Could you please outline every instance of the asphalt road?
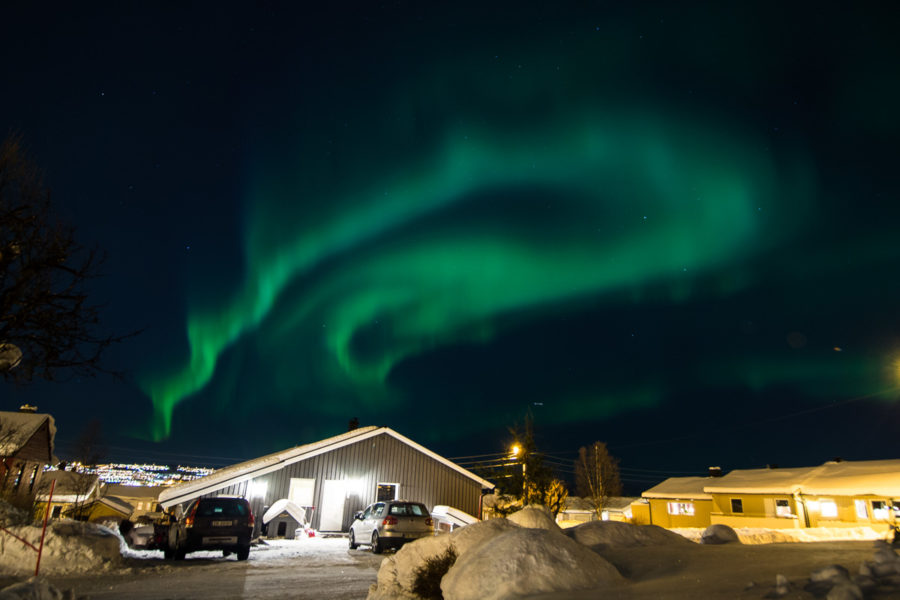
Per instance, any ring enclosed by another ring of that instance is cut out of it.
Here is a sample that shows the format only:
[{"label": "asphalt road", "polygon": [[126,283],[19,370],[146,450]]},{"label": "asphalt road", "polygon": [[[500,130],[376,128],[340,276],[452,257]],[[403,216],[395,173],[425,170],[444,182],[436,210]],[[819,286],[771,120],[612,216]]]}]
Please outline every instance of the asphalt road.
[{"label": "asphalt road", "polygon": [[72,589],[76,598],[148,600],[307,599],[361,600],[366,597],[370,585],[375,582],[377,571],[384,557],[362,550],[349,551],[345,539],[327,539],[273,542],[269,547],[252,548],[249,561],[239,562],[232,556],[226,558],[217,553],[201,553],[189,555],[185,561],[163,560],[161,552],[138,552],[127,558],[121,567],[106,572],[73,576],[48,576],[47,580],[61,590]]}]

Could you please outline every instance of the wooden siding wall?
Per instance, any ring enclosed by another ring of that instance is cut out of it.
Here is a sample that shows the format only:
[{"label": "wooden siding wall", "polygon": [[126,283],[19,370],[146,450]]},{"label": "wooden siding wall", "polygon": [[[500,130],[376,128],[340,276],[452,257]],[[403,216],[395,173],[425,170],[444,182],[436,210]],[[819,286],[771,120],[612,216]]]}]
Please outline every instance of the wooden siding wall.
[{"label": "wooden siding wall", "polygon": [[[391,436],[384,433],[290,465],[254,479],[254,483],[267,482],[265,497],[250,499],[259,530],[265,509],[279,499],[288,497],[291,478],[315,479],[313,498],[315,505],[311,524],[314,530],[319,528],[324,480],[342,480],[354,482],[348,490],[343,512],[342,531],[347,531],[355,513],[375,501],[377,483],[399,483],[398,498],[424,503],[430,511],[435,505],[449,505],[478,517],[481,492],[481,484]],[[205,496],[227,495],[246,496],[249,482],[244,481]],[[289,526],[288,536],[294,533]]]},{"label": "wooden siding wall", "polygon": [[50,464],[52,460],[50,449],[50,440],[49,421],[46,419],[24,445],[20,449],[15,455],[19,459],[39,462],[45,464]]}]

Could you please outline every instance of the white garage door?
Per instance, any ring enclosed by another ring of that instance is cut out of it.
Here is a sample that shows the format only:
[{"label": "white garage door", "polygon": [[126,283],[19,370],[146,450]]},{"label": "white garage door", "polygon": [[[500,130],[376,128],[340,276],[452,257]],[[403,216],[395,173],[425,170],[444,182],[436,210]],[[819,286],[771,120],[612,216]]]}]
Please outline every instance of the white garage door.
[{"label": "white garage door", "polygon": [[320,520],[319,529],[323,531],[342,531],[344,506],[346,495],[346,482],[342,480],[326,480],[323,482],[322,505],[320,515]]}]

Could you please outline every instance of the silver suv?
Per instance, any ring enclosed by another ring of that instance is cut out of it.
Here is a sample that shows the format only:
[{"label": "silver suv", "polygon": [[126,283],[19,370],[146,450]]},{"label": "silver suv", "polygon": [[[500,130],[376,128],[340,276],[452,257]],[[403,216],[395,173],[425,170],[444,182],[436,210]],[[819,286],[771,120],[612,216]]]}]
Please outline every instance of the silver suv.
[{"label": "silver suv", "polygon": [[398,548],[407,542],[434,534],[433,521],[424,504],[403,500],[394,500],[372,503],[364,511],[356,513],[355,519],[350,528],[349,537],[349,549],[355,549],[362,544],[370,544],[373,553],[378,554],[388,547]]}]

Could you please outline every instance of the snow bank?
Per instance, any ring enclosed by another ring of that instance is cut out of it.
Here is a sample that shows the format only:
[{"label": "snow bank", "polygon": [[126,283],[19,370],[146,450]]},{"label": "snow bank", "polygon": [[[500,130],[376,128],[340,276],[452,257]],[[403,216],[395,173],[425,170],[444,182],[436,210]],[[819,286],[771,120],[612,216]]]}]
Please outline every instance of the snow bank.
[{"label": "snow bank", "polygon": [[[885,534],[868,527],[838,528],[820,527],[818,528],[779,529],[755,528],[734,528],[740,542],[744,544],[752,545],[774,543],[794,543],[836,541],[871,541],[884,539]],[[700,528],[674,528],[667,531],[678,534],[694,542],[700,542],[704,529]]]},{"label": "snow bank", "polygon": [[33,577],[25,581],[9,586],[0,590],[0,600],[68,600],[73,598],[74,596],[71,590],[61,591],[40,578]]},{"label": "snow bank", "polygon": [[581,544],[596,549],[603,547],[618,546],[680,545],[690,543],[682,536],[655,525],[636,525],[624,522],[610,521],[591,521],[565,530],[564,534]]},{"label": "snow bank", "polygon": [[452,533],[422,539],[404,545],[395,555],[386,557],[383,561],[377,575],[377,581],[370,589],[368,600],[406,599],[418,598],[412,591],[416,577],[415,572],[426,560],[437,557],[444,553],[448,547],[453,547],[458,557],[483,544],[490,539],[513,529],[518,529],[518,526],[506,519],[491,519],[455,529]]},{"label": "snow bank", "polygon": [[446,600],[500,600],[522,595],[566,592],[595,588],[604,584],[622,581],[621,575],[610,563],[584,546],[565,536],[545,529],[519,528],[504,533],[489,540],[484,544],[460,556],[441,581],[441,589]]},{"label": "snow bank", "polygon": [[[117,533],[95,524],[66,520],[60,520],[48,524],[41,560],[40,569],[42,574],[52,574],[86,572],[114,566],[119,562],[124,541]],[[36,552],[5,532],[0,532],[0,574],[22,574],[33,573],[37,556]],[[40,543],[41,526],[15,526],[8,528],[10,532],[38,547]]]},{"label": "snow bank", "polygon": [[710,544],[715,545],[733,543],[741,543],[738,535],[733,528],[724,524],[712,524],[703,531],[700,539],[700,543],[705,544]]},{"label": "snow bank", "polygon": [[562,531],[550,512],[546,507],[539,505],[529,505],[507,517],[508,520],[522,527],[528,528],[543,529],[558,532]]}]

